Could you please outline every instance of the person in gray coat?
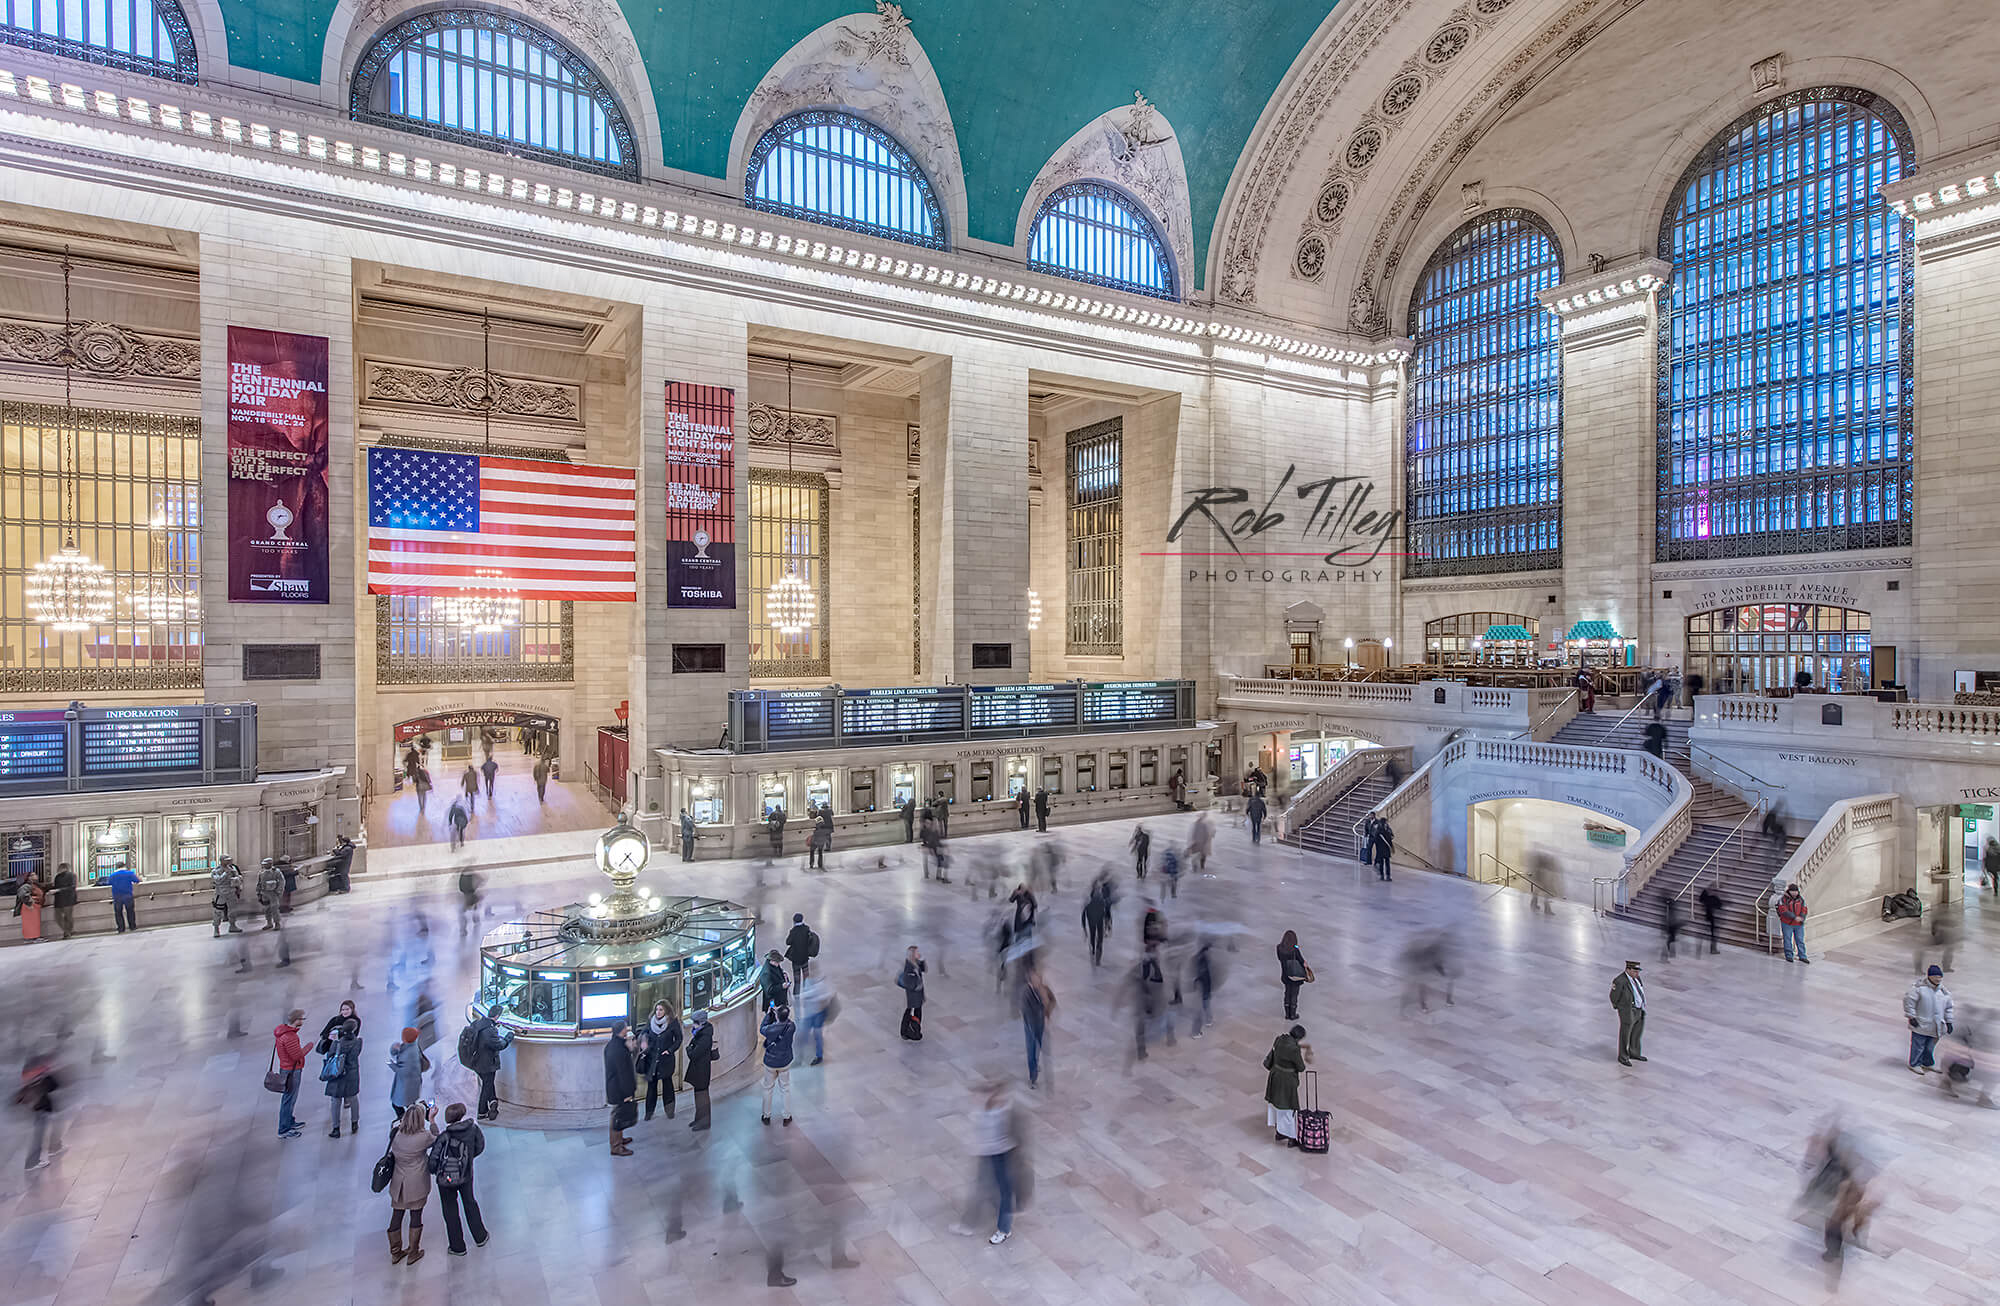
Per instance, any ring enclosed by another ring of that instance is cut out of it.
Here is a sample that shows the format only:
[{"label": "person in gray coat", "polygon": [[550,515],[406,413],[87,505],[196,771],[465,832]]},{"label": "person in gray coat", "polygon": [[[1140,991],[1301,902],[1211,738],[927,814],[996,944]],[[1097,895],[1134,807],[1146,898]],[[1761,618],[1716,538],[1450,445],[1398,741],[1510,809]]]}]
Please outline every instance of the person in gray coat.
[{"label": "person in gray coat", "polygon": [[420,1033],[415,1027],[405,1027],[401,1032],[401,1040],[391,1047],[388,1064],[392,1074],[390,1101],[396,1117],[400,1121],[407,1108],[417,1103],[421,1096],[423,1055],[418,1044]]},{"label": "person in gray coat", "polygon": [[1903,1007],[1911,1034],[1908,1064],[1911,1071],[1920,1075],[1935,1070],[1934,1053],[1938,1040],[1953,1030],[1955,1012],[1952,995],[1942,984],[1942,967],[1931,964],[1924,979],[1918,981],[1905,996]]},{"label": "person in gray coat", "polygon": [[324,1056],[329,1059],[338,1058],[338,1074],[325,1079],[326,1069],[322,1068],[323,1082],[326,1094],[332,1101],[332,1127],[329,1138],[341,1138],[340,1117],[344,1102],[349,1113],[349,1134],[358,1134],[358,1098],[361,1080],[360,1063],[363,1047],[358,1019],[348,1019],[327,1033]]}]

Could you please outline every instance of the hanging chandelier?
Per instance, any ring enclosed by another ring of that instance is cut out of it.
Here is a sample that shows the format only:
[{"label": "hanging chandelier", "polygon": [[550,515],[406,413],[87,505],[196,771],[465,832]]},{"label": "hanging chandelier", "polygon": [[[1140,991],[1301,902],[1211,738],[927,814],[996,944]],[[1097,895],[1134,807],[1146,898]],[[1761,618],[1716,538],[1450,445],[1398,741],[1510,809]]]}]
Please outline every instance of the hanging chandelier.
[{"label": "hanging chandelier", "polygon": [[25,581],[25,596],[34,621],[58,632],[88,632],[111,617],[113,586],[104,568],[82,552],[76,538],[80,516],[69,461],[75,453],[75,431],[79,428],[73,404],[72,387],[73,350],[71,314],[71,266],[67,246],[63,257],[65,402],[63,426],[59,432],[59,518],[64,540],[57,552],[33,567]]},{"label": "hanging chandelier", "polygon": [[442,599],[442,614],[446,622],[470,633],[491,634],[513,629],[519,625],[522,612],[522,601],[517,591],[509,587],[501,572],[482,569],[477,574],[473,588]]},{"label": "hanging chandelier", "polygon": [[127,597],[127,601],[137,619],[152,622],[173,623],[184,619],[196,606],[194,578],[184,573],[178,574],[168,558],[167,523],[164,514],[157,514],[149,524],[149,569],[136,582],[138,589]]},{"label": "hanging chandelier", "polygon": [[1037,592],[1031,588],[1027,592],[1027,612],[1028,616],[1027,625],[1030,632],[1038,630],[1042,614],[1042,603]]},{"label": "hanging chandelier", "polygon": [[[813,590],[799,574],[799,558],[795,555],[787,564],[785,573],[766,594],[766,614],[776,632],[790,640],[808,633],[816,622],[817,601]],[[795,435],[795,420],[793,410],[793,361],[787,357],[787,397],[785,427],[788,478],[792,470],[792,448]]]}]

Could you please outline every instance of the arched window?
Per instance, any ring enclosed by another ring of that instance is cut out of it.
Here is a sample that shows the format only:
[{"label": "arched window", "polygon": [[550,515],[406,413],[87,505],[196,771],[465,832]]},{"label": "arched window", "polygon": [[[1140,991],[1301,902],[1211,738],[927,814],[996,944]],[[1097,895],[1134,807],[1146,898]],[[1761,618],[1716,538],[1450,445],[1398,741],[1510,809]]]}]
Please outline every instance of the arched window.
[{"label": "arched window", "polygon": [[1041,203],[1031,228],[1028,258],[1030,269],[1093,284],[1171,300],[1177,298],[1175,273],[1167,245],[1152,221],[1134,200],[1112,187],[1099,182],[1083,181],[1063,185]]},{"label": "arched window", "polygon": [[904,147],[886,132],[855,116],[830,110],[809,110],[781,119],[761,137],[748,159],[744,202],[755,209],[940,250],[949,245],[942,212],[927,178]]},{"label": "arched window", "polygon": [[1910,134],[1895,111],[1873,94],[1844,88],[1814,88],[1773,101],[1727,127],[1688,168],[1663,219],[1659,254],[1674,265],[1671,293],[1660,323],[1657,549],[1658,560],[1778,554],[1906,545],[1912,540],[1913,252],[1900,221],[1879,195],[1911,166]]},{"label": "arched window", "polygon": [[197,60],[192,33],[184,13],[173,0],[0,0],[0,41],[118,68],[189,83],[197,82]]},{"label": "arched window", "polygon": [[384,32],[369,47],[354,70],[349,109],[356,120],[422,133],[564,166],[629,178],[639,175],[634,138],[626,114],[604,81],[582,56],[549,33],[521,20],[482,10],[443,10],[414,15]]},{"label": "arched window", "polygon": [[1552,233],[1538,216],[1523,210],[1500,210],[1462,226],[1434,254],[1418,282],[1411,309],[1412,355],[1407,413],[1406,496],[1409,576],[1436,576],[1551,568],[1561,564],[1561,364],[1557,322],[1536,297],[1561,282],[1560,254]]}]

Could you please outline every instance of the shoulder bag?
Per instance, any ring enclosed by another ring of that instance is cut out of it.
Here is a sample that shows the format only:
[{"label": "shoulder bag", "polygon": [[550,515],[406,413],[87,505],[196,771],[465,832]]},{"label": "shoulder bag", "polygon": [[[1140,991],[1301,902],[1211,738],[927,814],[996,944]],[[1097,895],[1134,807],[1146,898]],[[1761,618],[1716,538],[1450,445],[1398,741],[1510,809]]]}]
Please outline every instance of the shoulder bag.
[{"label": "shoulder bag", "polygon": [[399,1126],[391,1126],[389,1141],[383,1154],[374,1165],[371,1177],[371,1191],[378,1194],[389,1186],[394,1174],[395,1162],[393,1147],[396,1131]]},{"label": "shoulder bag", "polygon": [[275,1058],[275,1041],[264,1081],[265,1088],[269,1091],[279,1093],[285,1092],[289,1085],[289,1071],[277,1069]]}]

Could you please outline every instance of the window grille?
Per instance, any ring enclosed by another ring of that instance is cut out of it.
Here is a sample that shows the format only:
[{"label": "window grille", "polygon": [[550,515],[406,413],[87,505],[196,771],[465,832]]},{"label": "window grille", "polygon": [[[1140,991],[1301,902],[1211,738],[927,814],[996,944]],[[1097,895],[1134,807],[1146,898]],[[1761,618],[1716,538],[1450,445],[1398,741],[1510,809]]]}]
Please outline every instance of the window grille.
[{"label": "window grille", "polygon": [[887,132],[855,116],[828,110],[809,110],[782,119],[763,135],[750,155],[745,182],[745,203],[755,209],[939,250],[948,246],[945,221],[931,185],[908,151]]},{"label": "window grille", "polygon": [[1871,93],[1815,87],[1769,103],[1726,128],[1688,168],[1661,225],[1660,255],[1674,265],[1671,294],[1661,315],[1658,378],[1658,560],[1751,556],[1907,545],[1912,540],[1913,249],[1901,221],[1879,195],[1911,166],[1910,134],[1892,108]]},{"label": "window grille", "polygon": [[377,37],[358,63],[351,86],[350,112],[356,120],[407,130],[573,168],[630,178],[638,177],[637,152],[628,117],[602,78],[581,55],[547,32],[521,20],[482,10],[444,10],[415,15]]},{"label": "window grille", "polygon": [[197,59],[190,25],[175,0],[0,0],[0,41],[107,66],[188,83],[198,81]]},{"label": "window grille", "polygon": [[1029,248],[1030,269],[1093,284],[1171,300],[1177,298],[1175,273],[1167,244],[1150,218],[1134,200],[1108,185],[1095,182],[1077,182],[1058,188],[1043,201],[1032,224]]},{"label": "window grille", "polygon": [[1519,627],[1526,631],[1531,641],[1539,642],[1539,620],[1526,614],[1496,612],[1471,612],[1455,614],[1426,622],[1424,629],[1425,661],[1432,665],[1469,665],[1475,660],[1474,640],[1482,640],[1491,627]]},{"label": "window grille", "polygon": [[1409,545],[1408,576],[1435,576],[1544,569],[1561,566],[1561,362],[1558,323],[1536,297],[1561,281],[1560,253],[1552,233],[1538,217],[1524,210],[1501,210],[1464,225],[1434,253],[1420,280],[1411,308],[1412,355],[1408,406],[1405,499]]},{"label": "window grille", "polygon": [[[830,486],[824,474],[752,467],[750,474],[750,675],[754,678],[824,677],[830,674],[828,624],[830,616],[829,553]],[[796,636],[779,632],[769,616],[766,597],[792,567],[816,597],[814,621]]]},{"label": "window grille", "polygon": [[1067,530],[1067,653],[1087,656],[1122,655],[1122,417],[1069,432],[1066,438]]},{"label": "window grille", "polygon": [[1872,648],[1871,613],[1816,604],[1754,604],[1693,614],[1686,623],[1686,674],[1703,676],[1707,693],[1760,693],[1766,689],[1791,689],[1800,670],[1813,674],[1813,687],[1845,692],[1862,692],[1871,688]]},{"label": "window grille", "polygon": [[445,617],[443,595],[377,595],[378,681],[385,684],[502,683],[526,681],[566,681],[573,678],[573,610],[568,600],[522,600],[519,624],[498,632],[471,632]]},{"label": "window grille", "polygon": [[[200,424],[195,418],[0,402],[0,691],[62,693],[201,688],[203,681],[203,621],[200,588]],[[26,581],[33,567],[61,547],[64,534],[64,482],[74,477],[78,546],[112,579],[112,619],[84,634],[55,632],[33,620],[26,603]],[[74,427],[75,467],[66,469],[62,448]]]}]

